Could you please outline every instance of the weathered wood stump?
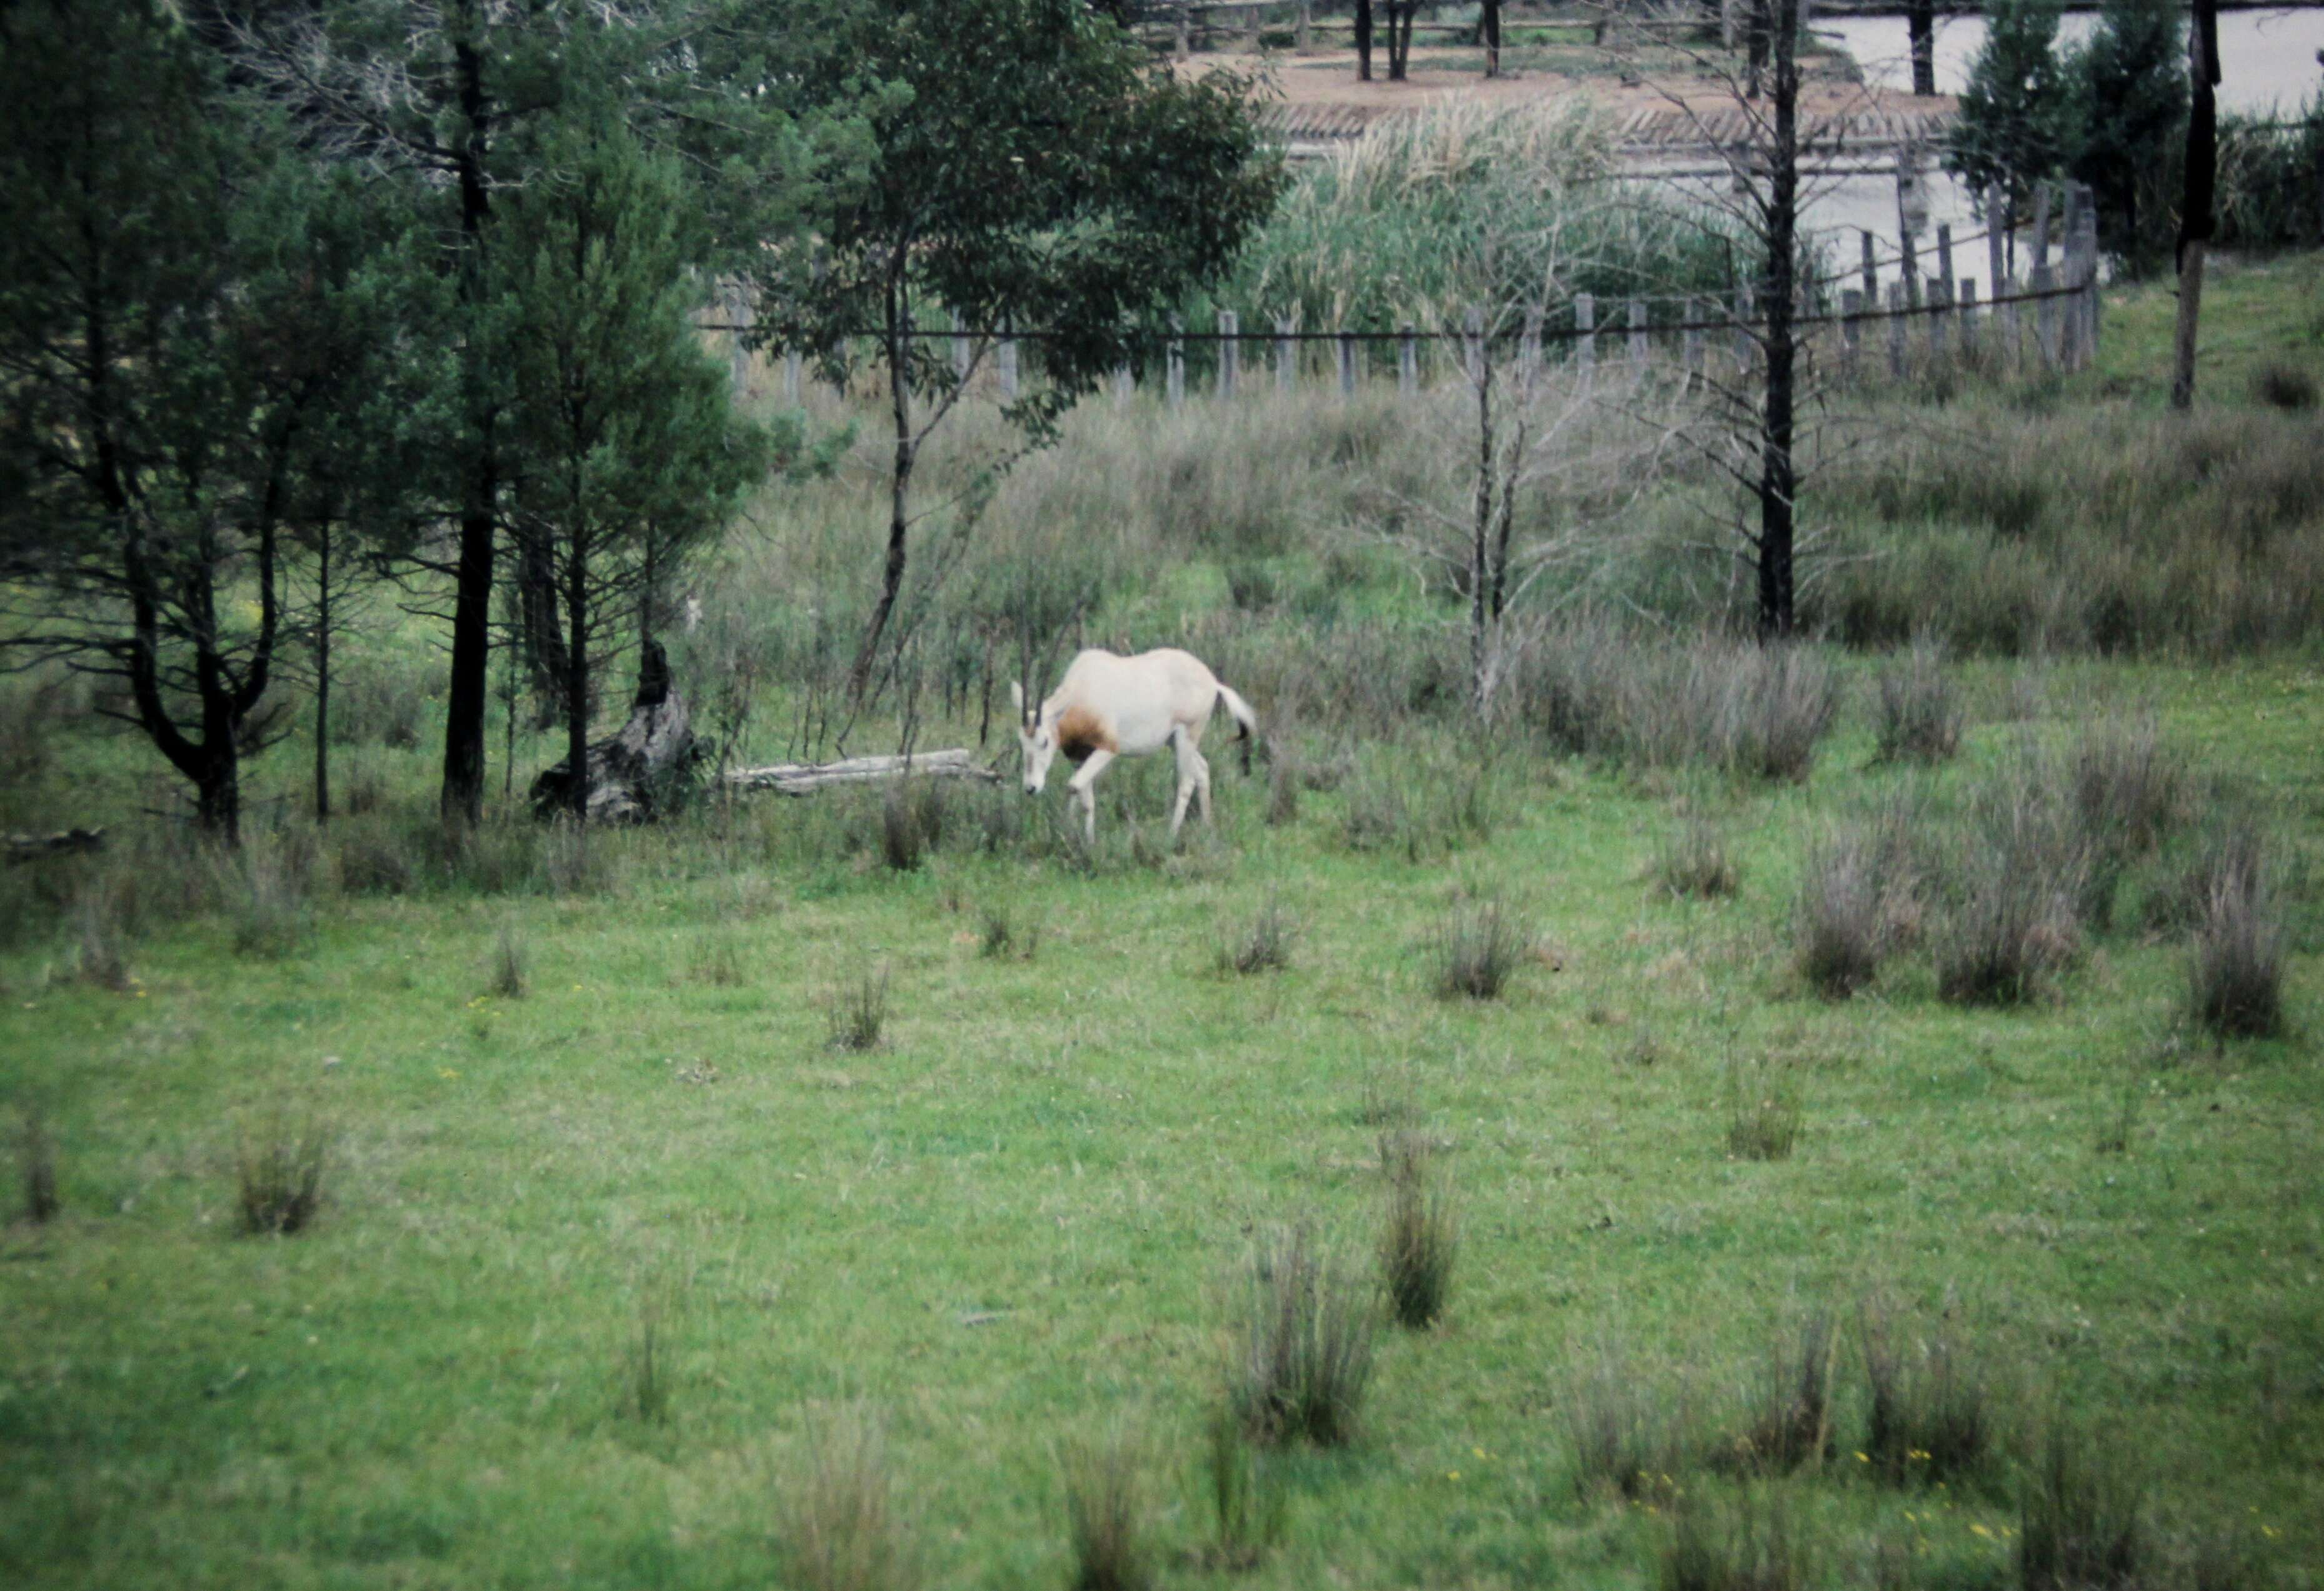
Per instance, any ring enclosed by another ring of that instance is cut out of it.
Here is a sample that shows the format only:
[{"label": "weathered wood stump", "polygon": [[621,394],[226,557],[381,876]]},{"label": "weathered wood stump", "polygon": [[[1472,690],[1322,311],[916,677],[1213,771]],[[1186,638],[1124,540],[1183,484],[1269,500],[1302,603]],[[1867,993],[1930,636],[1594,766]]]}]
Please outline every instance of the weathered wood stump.
[{"label": "weathered wood stump", "polygon": [[[706,754],[691,732],[689,709],[673,684],[665,651],[659,642],[648,641],[642,652],[638,688],[630,718],[617,734],[587,748],[584,775],[586,786],[586,821],[592,823],[651,822],[681,803]],[[530,787],[530,798],[536,819],[549,820],[572,811],[573,774],[569,756],[541,773]]]}]

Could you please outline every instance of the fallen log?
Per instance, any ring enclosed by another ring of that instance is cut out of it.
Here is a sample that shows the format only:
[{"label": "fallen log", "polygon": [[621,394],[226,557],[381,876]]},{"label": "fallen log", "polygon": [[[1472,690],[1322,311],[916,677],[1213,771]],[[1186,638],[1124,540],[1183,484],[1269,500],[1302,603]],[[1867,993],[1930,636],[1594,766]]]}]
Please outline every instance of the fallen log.
[{"label": "fallen log", "polygon": [[12,833],[5,836],[5,850],[8,861],[13,865],[60,855],[101,851],[105,844],[105,831],[102,827],[94,829],[73,828],[43,835]]},{"label": "fallen log", "polygon": [[907,777],[968,778],[994,784],[1000,781],[999,772],[976,766],[968,749],[952,749],[904,755],[859,757],[825,764],[794,763],[727,771],[724,777],[727,784],[743,789],[770,789],[784,795],[803,796],[828,786]]}]

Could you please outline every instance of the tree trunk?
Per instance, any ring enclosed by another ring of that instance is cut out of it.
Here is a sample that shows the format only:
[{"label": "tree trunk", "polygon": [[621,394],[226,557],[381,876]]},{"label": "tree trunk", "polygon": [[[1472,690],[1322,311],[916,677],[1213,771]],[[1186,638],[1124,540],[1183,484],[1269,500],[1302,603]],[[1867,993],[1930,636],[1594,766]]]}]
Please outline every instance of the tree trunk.
[{"label": "tree trunk", "polygon": [[446,737],[439,811],[444,822],[474,826],[481,823],[485,775],[484,739],[488,689],[490,602],[493,593],[498,471],[489,399],[480,364],[485,355],[478,336],[485,290],[482,262],[483,235],[490,207],[484,166],[488,120],[480,56],[473,41],[463,37],[454,47],[464,124],[456,159],[461,203],[461,297],[468,313],[466,393],[470,455],[464,463],[465,487],[454,596],[453,642],[447,695]]},{"label": "tree trunk", "polygon": [[[568,644],[567,670],[564,684],[567,740],[567,767],[586,770],[588,759],[587,564],[585,534],[577,526],[573,529],[565,600]],[[576,824],[586,825],[591,790],[589,781],[586,777],[572,779],[567,811]]]},{"label": "tree trunk", "polygon": [[2174,344],[2174,371],[2170,402],[2174,410],[2190,409],[2196,381],[2195,361],[2206,247],[2214,229],[2217,143],[2215,88],[2221,78],[2217,48],[2216,0],[2195,0],[2195,15],[2189,32],[2191,94],[2185,161],[2185,184],[2177,253],[2179,291]]},{"label": "tree trunk", "polygon": [[1748,65],[1747,98],[1755,99],[1760,95],[1768,56],[1770,19],[1769,7],[1775,0],[1747,0],[1746,37]]},{"label": "tree trunk", "polygon": [[1358,80],[1368,82],[1372,80],[1373,16],[1371,0],[1355,0],[1353,27],[1355,46],[1358,58]]},{"label": "tree trunk", "polygon": [[1766,382],[1762,425],[1762,464],[1758,492],[1761,517],[1758,553],[1758,630],[1762,641],[1787,639],[1794,629],[1794,547],[1795,474],[1794,458],[1794,274],[1797,212],[1796,55],[1798,0],[1773,0],[1774,132],[1766,211],[1768,259],[1762,302],[1766,321]]},{"label": "tree trunk", "polygon": [[1933,67],[1933,0],[1910,0],[1907,9],[1908,32],[1913,96],[1924,97],[1935,96]]},{"label": "tree trunk", "polygon": [[910,483],[916,460],[910,407],[907,308],[900,282],[891,278],[887,295],[886,340],[893,428],[890,520],[882,588],[850,676],[850,698],[860,706],[868,689],[881,639],[893,612],[906,568]]},{"label": "tree trunk", "polygon": [[1409,59],[1417,7],[1416,0],[1403,0],[1397,8],[1400,13],[1400,24],[1397,28],[1394,62],[1391,75],[1394,81],[1408,80]]},{"label": "tree trunk", "polygon": [[1481,26],[1482,41],[1486,55],[1486,77],[1499,78],[1500,69],[1501,32],[1499,0],[1483,0],[1481,7]]},{"label": "tree trunk", "polygon": [[318,601],[315,645],[317,675],[315,716],[314,805],[318,823],[327,823],[331,816],[328,754],[332,618],[331,602],[331,533],[327,524],[321,531],[318,546]]},{"label": "tree trunk", "polygon": [[1494,511],[1494,437],[1489,369],[1479,343],[1478,369],[1472,372],[1478,399],[1480,447],[1474,492],[1471,556],[1471,635],[1472,701],[1480,715],[1489,708],[1489,608],[1499,604],[1489,592],[1491,532]]},{"label": "tree trunk", "polygon": [[528,530],[520,520],[512,536],[519,634],[516,640],[528,669],[539,708],[535,729],[547,729],[565,717],[569,667],[555,568],[549,535],[536,529]]}]

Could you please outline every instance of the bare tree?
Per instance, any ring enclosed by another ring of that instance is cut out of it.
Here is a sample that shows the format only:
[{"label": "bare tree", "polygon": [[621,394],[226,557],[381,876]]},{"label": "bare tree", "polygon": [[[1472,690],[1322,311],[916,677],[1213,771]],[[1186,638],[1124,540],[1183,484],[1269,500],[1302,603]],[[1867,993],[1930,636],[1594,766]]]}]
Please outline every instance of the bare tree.
[{"label": "bare tree", "polygon": [[2191,408],[2195,385],[2195,357],[2207,246],[2215,228],[2214,210],[2217,161],[2216,90],[2221,77],[2218,53],[2217,0],[2194,0],[2194,18],[2189,32],[2191,95],[2177,260],[2180,285],[2175,329],[2172,408],[2183,411]]}]

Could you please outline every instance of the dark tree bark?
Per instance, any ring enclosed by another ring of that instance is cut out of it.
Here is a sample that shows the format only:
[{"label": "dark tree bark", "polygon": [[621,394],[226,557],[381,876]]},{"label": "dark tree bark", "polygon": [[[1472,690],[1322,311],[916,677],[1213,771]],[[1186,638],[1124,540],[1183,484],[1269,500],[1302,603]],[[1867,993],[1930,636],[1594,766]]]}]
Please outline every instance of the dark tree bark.
[{"label": "dark tree bark", "polygon": [[2185,179],[2176,257],[2179,286],[2171,407],[2178,411],[2190,409],[2195,389],[2195,354],[2208,242],[2214,234],[2217,156],[2216,88],[2221,78],[2218,51],[2216,0],[2194,0],[2194,19],[2189,32],[2191,94],[2185,161]]},{"label": "dark tree bark", "polygon": [[1481,40],[1486,54],[1486,77],[1498,78],[1500,69],[1501,33],[1499,0],[1483,0],[1480,11],[1480,25]]},{"label": "dark tree bark", "polygon": [[906,567],[910,484],[917,454],[910,406],[908,312],[900,275],[901,259],[890,277],[885,305],[885,337],[893,424],[890,520],[881,591],[850,676],[851,699],[861,704],[868,688],[881,643],[899,596]]},{"label": "dark tree bark", "polygon": [[1769,6],[1775,0],[1748,0],[1746,14],[1746,34],[1748,73],[1746,94],[1748,98],[1756,99],[1761,93],[1768,59],[1770,20]]},{"label": "dark tree bark", "polygon": [[328,758],[332,626],[334,621],[331,580],[332,531],[327,523],[319,531],[318,542],[318,599],[315,636],[316,679],[314,789],[315,814],[318,823],[327,823],[332,815]]},{"label": "dark tree bark", "polygon": [[537,729],[546,729],[565,718],[570,671],[552,549],[542,536],[524,534],[521,529],[512,538],[519,635],[517,640],[538,704]]},{"label": "dark tree bark", "polygon": [[1357,51],[1359,81],[1372,81],[1373,16],[1371,0],[1355,0],[1353,25],[1355,47]]},{"label": "dark tree bark", "polygon": [[1416,17],[1417,0],[1394,0],[1389,8],[1390,59],[1389,80],[1400,82],[1408,80],[1408,66],[1414,24]]},{"label": "dark tree bark", "polygon": [[1909,0],[1907,10],[1908,33],[1912,76],[1912,93],[1916,97],[1932,97],[1936,93],[1933,70],[1933,0]]},{"label": "dark tree bark", "polygon": [[1766,211],[1767,270],[1760,299],[1766,317],[1766,382],[1761,429],[1760,526],[1758,547],[1758,632],[1763,642],[1790,638],[1794,629],[1794,542],[1796,476],[1793,454],[1795,356],[1794,298],[1797,219],[1797,30],[1799,0],[1773,0],[1774,119]]},{"label": "dark tree bark", "polygon": [[[568,557],[565,602],[570,643],[567,650],[564,692],[567,736],[567,767],[586,769],[588,758],[588,566],[586,538],[576,533]],[[584,777],[570,781],[568,811],[576,824],[586,824],[589,812],[590,783]]]},{"label": "dark tree bark", "polygon": [[[485,723],[488,693],[490,604],[493,593],[500,481],[492,407],[476,363],[483,357],[472,331],[471,345],[463,354],[471,365],[467,384],[469,437],[455,583],[452,652],[447,685],[446,740],[439,810],[443,821],[473,826],[482,822],[485,774]],[[464,262],[459,290],[475,319],[486,290],[482,262],[483,235],[491,209],[485,171],[490,115],[483,82],[483,61],[472,40],[461,39],[453,45],[464,121],[456,160]]]}]

